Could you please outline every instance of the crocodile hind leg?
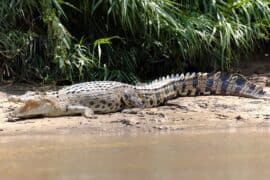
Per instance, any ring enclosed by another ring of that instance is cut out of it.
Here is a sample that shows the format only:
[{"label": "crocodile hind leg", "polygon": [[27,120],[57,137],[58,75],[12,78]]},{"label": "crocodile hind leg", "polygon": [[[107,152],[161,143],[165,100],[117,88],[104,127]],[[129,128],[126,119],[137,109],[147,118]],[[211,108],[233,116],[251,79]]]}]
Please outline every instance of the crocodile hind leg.
[{"label": "crocodile hind leg", "polygon": [[134,114],[138,113],[139,109],[144,107],[143,101],[142,100],[133,89],[128,89],[130,90],[125,90],[124,92],[124,96],[122,98],[123,101],[126,109],[123,109],[122,112],[125,113],[130,114]]},{"label": "crocodile hind leg", "polygon": [[125,107],[130,108],[143,108],[144,106],[142,99],[138,96],[134,89],[129,89],[124,91],[124,97],[123,95],[122,99],[125,105]]},{"label": "crocodile hind leg", "polygon": [[68,105],[66,108],[66,112],[69,114],[80,114],[87,118],[93,118],[94,116],[94,111],[90,108],[85,106],[75,105]]}]

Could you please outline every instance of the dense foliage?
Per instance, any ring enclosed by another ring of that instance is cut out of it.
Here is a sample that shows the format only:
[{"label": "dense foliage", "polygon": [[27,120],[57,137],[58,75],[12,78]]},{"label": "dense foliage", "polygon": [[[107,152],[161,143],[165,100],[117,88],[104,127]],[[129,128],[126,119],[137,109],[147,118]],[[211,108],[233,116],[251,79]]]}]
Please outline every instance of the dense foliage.
[{"label": "dense foliage", "polygon": [[53,80],[66,79],[74,81],[97,80],[114,80],[130,82],[134,82],[139,78],[148,79],[161,74],[191,70],[215,70],[219,69],[226,70],[234,66],[237,61],[268,40],[270,23],[270,0],[140,0],[11,0],[2,0],[0,4],[0,78],[11,78],[19,80],[25,80],[46,82]]}]

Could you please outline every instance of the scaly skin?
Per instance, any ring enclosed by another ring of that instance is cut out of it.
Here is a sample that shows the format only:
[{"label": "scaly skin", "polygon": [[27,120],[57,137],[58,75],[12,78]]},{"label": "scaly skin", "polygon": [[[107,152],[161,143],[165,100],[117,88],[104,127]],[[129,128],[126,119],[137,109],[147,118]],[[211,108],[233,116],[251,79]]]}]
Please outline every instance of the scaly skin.
[{"label": "scaly skin", "polygon": [[13,96],[9,98],[10,101],[17,102],[24,102],[24,105],[16,110],[12,115],[12,119],[21,118],[29,118],[37,116],[58,116],[80,114],[90,118],[95,113],[105,113],[116,112],[124,109],[135,108],[144,108],[160,106],[170,99],[182,96],[209,95],[226,95],[241,96],[253,98],[263,98],[265,93],[261,87],[258,87],[248,81],[240,75],[234,74],[227,74],[219,72],[215,74],[202,73],[181,75],[173,75],[169,77],[154,81],[149,84],[135,86],[118,82],[108,81],[97,81],[81,83],[66,87],[58,91],[42,93],[29,93],[19,97]]}]

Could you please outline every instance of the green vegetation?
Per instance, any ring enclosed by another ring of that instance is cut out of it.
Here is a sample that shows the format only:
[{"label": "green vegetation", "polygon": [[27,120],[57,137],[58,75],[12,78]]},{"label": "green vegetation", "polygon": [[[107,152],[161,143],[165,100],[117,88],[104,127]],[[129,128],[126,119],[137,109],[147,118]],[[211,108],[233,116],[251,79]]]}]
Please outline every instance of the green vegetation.
[{"label": "green vegetation", "polygon": [[270,0],[140,0],[13,0],[9,1],[3,0],[0,5],[0,81],[5,78],[43,82],[64,79],[75,81],[98,80],[115,80],[129,82],[135,82],[138,78],[149,79],[162,74],[185,71],[192,69],[204,71],[208,70],[213,71],[219,69],[228,70],[236,64],[238,60],[251,53],[255,48],[260,46],[269,39],[270,15]]}]

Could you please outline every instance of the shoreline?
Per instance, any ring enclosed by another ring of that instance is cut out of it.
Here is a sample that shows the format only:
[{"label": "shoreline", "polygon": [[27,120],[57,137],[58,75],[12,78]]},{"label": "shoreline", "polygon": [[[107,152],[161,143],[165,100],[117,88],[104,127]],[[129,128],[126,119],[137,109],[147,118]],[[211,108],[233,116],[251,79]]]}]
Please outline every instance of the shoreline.
[{"label": "shoreline", "polygon": [[[237,132],[246,129],[245,131],[270,132],[270,100],[255,99],[232,96],[209,96],[181,97],[168,101],[168,105],[152,108],[140,109],[130,113],[120,112],[102,115],[98,114],[94,116],[97,118],[86,118],[82,116],[66,116],[50,118],[47,117],[43,118],[28,119],[14,122],[7,122],[7,116],[9,109],[17,105],[7,101],[8,96],[15,94],[8,91],[0,91],[1,106],[0,111],[0,136],[33,135],[66,135],[70,134],[74,135],[78,134],[101,135],[122,135],[142,134],[199,133],[209,132],[213,131],[218,132]],[[270,87],[264,87],[265,91],[270,95]],[[8,88],[15,90],[13,87]]]}]

